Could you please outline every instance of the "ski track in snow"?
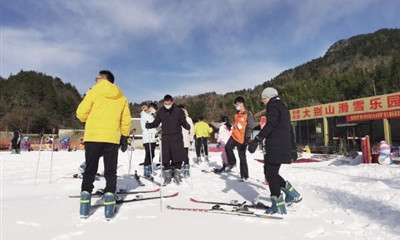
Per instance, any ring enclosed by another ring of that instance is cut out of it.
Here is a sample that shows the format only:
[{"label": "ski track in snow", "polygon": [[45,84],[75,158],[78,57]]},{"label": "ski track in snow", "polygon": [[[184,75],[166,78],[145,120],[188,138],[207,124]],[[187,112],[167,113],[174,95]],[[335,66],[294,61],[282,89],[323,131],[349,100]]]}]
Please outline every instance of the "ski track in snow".
[{"label": "ski track in snow", "polygon": [[[167,204],[177,207],[211,208],[211,205],[189,202],[190,197],[200,200],[229,202],[233,200],[250,202],[257,198],[265,204],[270,205],[269,188],[263,184],[263,164],[253,160],[262,158],[259,152],[253,155],[247,154],[250,178],[247,182],[239,182],[239,170],[236,166],[231,173],[218,174],[201,172],[202,169],[210,170],[221,165],[220,153],[210,153],[210,164],[203,163],[191,167],[191,177],[187,179],[179,186],[173,183],[161,189],[161,194],[169,194],[179,191],[178,197],[123,204],[119,206],[115,218],[110,221],[105,221],[103,208],[92,209],[88,219],[79,219],[79,200],[67,196],[79,194],[81,179],[74,179],[72,175],[79,172],[78,167],[84,160],[84,152],[53,152],[53,168],[50,175],[51,152],[43,151],[40,158],[36,184],[34,185],[39,152],[23,152],[19,156],[0,151],[1,163],[1,180],[2,240],[37,239],[63,240],[68,239],[140,238],[153,239],[159,238],[170,239],[235,239],[267,237],[278,239],[400,239],[400,172],[400,165],[383,166],[375,164],[367,165],[357,163],[360,159],[349,159],[339,156],[330,156],[328,160],[321,156],[317,156],[322,162],[283,165],[280,172],[303,196],[303,201],[288,208],[288,213],[283,220],[264,219],[207,213],[176,211],[165,209]],[[129,159],[126,153],[119,152],[118,184],[117,188],[129,190],[151,190],[159,187],[144,179],[145,187],[139,187],[133,177],[127,174],[129,170]],[[144,169],[138,165],[144,159],[144,150],[136,149],[133,153],[131,173],[136,169],[141,175]],[[105,181],[102,176],[94,183],[95,189],[104,187]],[[141,194],[145,196],[159,196],[160,192]],[[101,198],[92,198],[92,204],[101,202]],[[101,158],[98,172],[103,172],[103,163]],[[126,195],[125,199],[133,199],[136,195]],[[154,179],[160,181],[158,169]],[[154,161],[158,162],[158,149]],[[191,150],[190,159],[196,155]]]}]

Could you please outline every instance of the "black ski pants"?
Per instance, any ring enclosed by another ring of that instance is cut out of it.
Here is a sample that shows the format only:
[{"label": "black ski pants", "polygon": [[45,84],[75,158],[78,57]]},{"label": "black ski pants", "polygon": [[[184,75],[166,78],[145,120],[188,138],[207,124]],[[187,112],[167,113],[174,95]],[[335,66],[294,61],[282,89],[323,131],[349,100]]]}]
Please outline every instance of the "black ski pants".
[{"label": "black ski pants", "polygon": [[155,151],[156,143],[144,143],[143,145],[145,149],[145,153],[144,166],[150,166],[153,161]]},{"label": "black ski pants", "polygon": [[196,153],[197,157],[200,157],[201,152],[201,148],[203,145],[204,151],[205,156],[208,156],[208,142],[207,138],[203,137],[199,138],[196,138],[195,141]]},{"label": "black ski pants", "polygon": [[185,165],[189,165],[189,148],[184,148],[185,152],[186,159],[185,157],[184,162]]},{"label": "black ski pants", "polygon": [[273,164],[265,163],[264,166],[264,171],[265,177],[269,184],[269,188],[270,190],[271,196],[274,196],[279,197],[281,193],[281,188],[285,188],[286,184],[286,182],[279,174],[279,170],[281,166],[281,164]]},{"label": "black ski pants", "polygon": [[171,166],[175,168],[176,169],[181,169],[182,165],[182,162],[187,158],[187,154],[185,154],[184,146],[183,141],[182,139],[178,140],[163,140],[161,143],[162,147],[162,162],[163,168],[168,171],[171,167]]},{"label": "black ski pants", "polygon": [[104,176],[106,180],[106,186],[103,192],[109,192],[116,193],[117,177],[117,173],[118,155],[119,144],[108,143],[98,142],[85,142],[85,157],[86,167],[84,172],[83,177],[81,188],[82,191],[87,191],[91,193],[94,187],[93,183],[95,180],[95,176],[98,170],[99,158],[103,155],[104,165]]},{"label": "black ski pants", "polygon": [[229,165],[235,165],[236,163],[236,158],[234,153],[233,150],[235,147],[237,148],[240,161],[240,174],[241,178],[246,179],[249,177],[248,167],[247,163],[246,154],[247,144],[242,144],[238,142],[231,137],[230,137],[228,141],[225,146],[225,149],[228,160]]}]

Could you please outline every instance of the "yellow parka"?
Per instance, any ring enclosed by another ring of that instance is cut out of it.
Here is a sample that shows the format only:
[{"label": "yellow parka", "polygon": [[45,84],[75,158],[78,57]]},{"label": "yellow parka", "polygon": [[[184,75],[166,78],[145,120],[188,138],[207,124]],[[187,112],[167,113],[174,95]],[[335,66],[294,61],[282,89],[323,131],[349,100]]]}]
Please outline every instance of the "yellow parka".
[{"label": "yellow parka", "polygon": [[77,118],[82,122],[86,122],[85,128],[84,139],[85,142],[103,142],[119,144],[121,135],[129,136],[131,121],[131,116],[127,99],[123,94],[120,88],[107,80],[103,80],[98,83],[89,90],[83,100],[79,105],[76,112]]},{"label": "yellow parka", "polygon": [[209,137],[209,134],[212,133],[212,129],[208,124],[203,121],[198,121],[194,126],[194,131],[196,138],[198,138],[205,137],[205,138]]}]

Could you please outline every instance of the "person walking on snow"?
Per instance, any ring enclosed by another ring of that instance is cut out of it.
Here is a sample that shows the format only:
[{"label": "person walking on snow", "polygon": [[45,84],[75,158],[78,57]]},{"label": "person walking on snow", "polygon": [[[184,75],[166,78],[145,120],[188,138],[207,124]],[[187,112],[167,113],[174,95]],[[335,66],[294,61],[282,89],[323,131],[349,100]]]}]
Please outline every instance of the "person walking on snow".
[{"label": "person walking on snow", "polygon": [[217,141],[220,145],[222,152],[221,151],[222,164],[223,164],[221,168],[219,169],[214,169],[214,172],[218,173],[223,172],[228,165],[228,160],[225,149],[226,144],[231,136],[232,132],[232,126],[229,122],[229,118],[227,116],[223,116],[221,119],[221,124],[219,128]]},{"label": "person walking on snow", "polygon": [[201,149],[203,146],[205,157],[205,161],[209,163],[208,152],[208,143],[207,145],[208,138],[210,133],[212,133],[212,128],[204,121],[204,117],[200,116],[194,126],[195,141],[196,151],[197,160],[196,163],[200,163],[201,161]]},{"label": "person walking on snow", "polygon": [[[288,181],[286,181],[280,176],[279,171],[281,164],[290,164],[297,154],[293,149],[293,134],[290,118],[289,110],[279,97],[276,89],[269,87],[264,89],[261,95],[262,102],[266,105],[266,117],[268,120],[266,124],[250,144],[248,149],[250,153],[254,153],[259,143],[265,139],[264,171],[265,177],[269,184],[272,206],[265,212],[268,214],[276,214],[274,213],[286,214],[286,208],[285,204],[290,205],[302,200],[301,196]],[[284,199],[281,191],[285,192],[285,199]]]},{"label": "person walking on snow", "polygon": [[20,154],[20,145],[22,137],[21,134],[20,130],[16,127],[14,127],[12,135],[11,143],[12,151],[11,153],[16,154]]},{"label": "person walking on snow", "polygon": [[182,109],[184,111],[186,118],[187,123],[190,125],[190,130],[186,130],[186,129],[182,127],[182,131],[184,146],[186,157],[184,161],[184,174],[183,172],[184,177],[189,177],[190,175],[189,154],[189,147],[191,146],[194,136],[194,129],[193,120],[190,118],[188,113],[184,105],[179,105],[178,107]]},{"label": "person walking on snow", "polygon": [[253,129],[254,122],[254,118],[250,112],[246,110],[245,105],[245,101],[243,97],[239,96],[234,101],[237,112],[234,117],[235,121],[232,130],[232,134],[225,146],[225,150],[227,155],[229,165],[226,169],[226,171],[230,171],[236,164],[236,158],[233,151],[235,147],[238,149],[238,153],[240,161],[240,171],[241,181],[247,180],[249,176],[247,161],[246,156],[246,150],[248,142],[251,138]]},{"label": "person walking on snow", "polygon": [[144,177],[146,178],[150,178],[152,173],[152,167],[151,165],[153,161],[157,138],[156,140],[157,130],[154,128],[150,129],[146,129],[145,126],[147,122],[152,122],[154,121],[154,117],[158,108],[156,104],[154,103],[150,103],[146,109],[141,112],[141,119],[140,117],[141,128],[143,129],[142,134],[143,145],[145,149],[144,170]]},{"label": "person walking on snow", "polygon": [[106,180],[106,186],[104,190],[105,218],[109,219],[114,216],[115,208],[115,196],[117,181],[117,176],[118,150],[121,145],[121,151],[125,152],[127,148],[127,144],[131,122],[131,116],[127,99],[118,86],[114,85],[114,75],[109,71],[101,70],[95,80],[95,84],[86,94],[76,111],[76,116],[81,122],[85,122],[84,143],[85,141],[85,168],[81,187],[80,214],[82,218],[88,217],[90,207],[91,193],[94,187],[93,183],[98,169],[99,158],[103,155],[104,165],[104,176]]},{"label": "person walking on snow", "polygon": [[190,126],[187,122],[184,112],[174,104],[172,96],[168,95],[164,95],[164,105],[158,112],[154,121],[145,125],[146,129],[157,128],[162,122],[162,162],[163,168],[164,184],[169,184],[172,179],[172,170],[173,172],[173,177],[178,185],[181,181],[180,174],[181,172],[182,162],[186,159],[183,141],[182,127],[190,131]]}]

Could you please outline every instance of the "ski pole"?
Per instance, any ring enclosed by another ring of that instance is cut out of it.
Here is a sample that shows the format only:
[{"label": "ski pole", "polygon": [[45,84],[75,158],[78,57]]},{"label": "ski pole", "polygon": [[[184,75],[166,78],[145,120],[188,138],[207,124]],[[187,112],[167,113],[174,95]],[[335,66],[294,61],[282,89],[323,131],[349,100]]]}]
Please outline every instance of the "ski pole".
[{"label": "ski pole", "polygon": [[149,144],[148,142],[149,146],[150,155],[150,159],[152,174],[154,174],[153,161],[152,151],[151,144],[151,137],[149,129],[147,129],[147,131],[149,138]]},{"label": "ski pole", "polygon": [[133,152],[133,150],[131,146],[129,152],[127,152],[128,154],[129,160],[129,164],[128,175],[130,175],[131,169],[131,163]]},{"label": "ski pole", "polygon": [[[163,163],[162,158],[162,141],[160,137],[160,151],[161,167],[161,172],[162,174],[160,174],[160,183],[164,182],[162,180],[163,175],[164,175],[163,170],[162,161]],[[160,189],[160,210],[162,213],[162,185],[164,184],[161,184]]]},{"label": "ski pole", "polygon": [[42,144],[43,140],[43,130],[40,135],[41,135],[39,149],[39,151],[37,165],[35,177],[34,184],[35,186],[36,182],[38,173],[39,164],[41,153]]},{"label": "ski pole", "polygon": [[54,149],[55,137],[54,132],[53,130],[52,143],[51,155],[50,170],[49,183],[51,184],[52,173],[53,157]]}]

